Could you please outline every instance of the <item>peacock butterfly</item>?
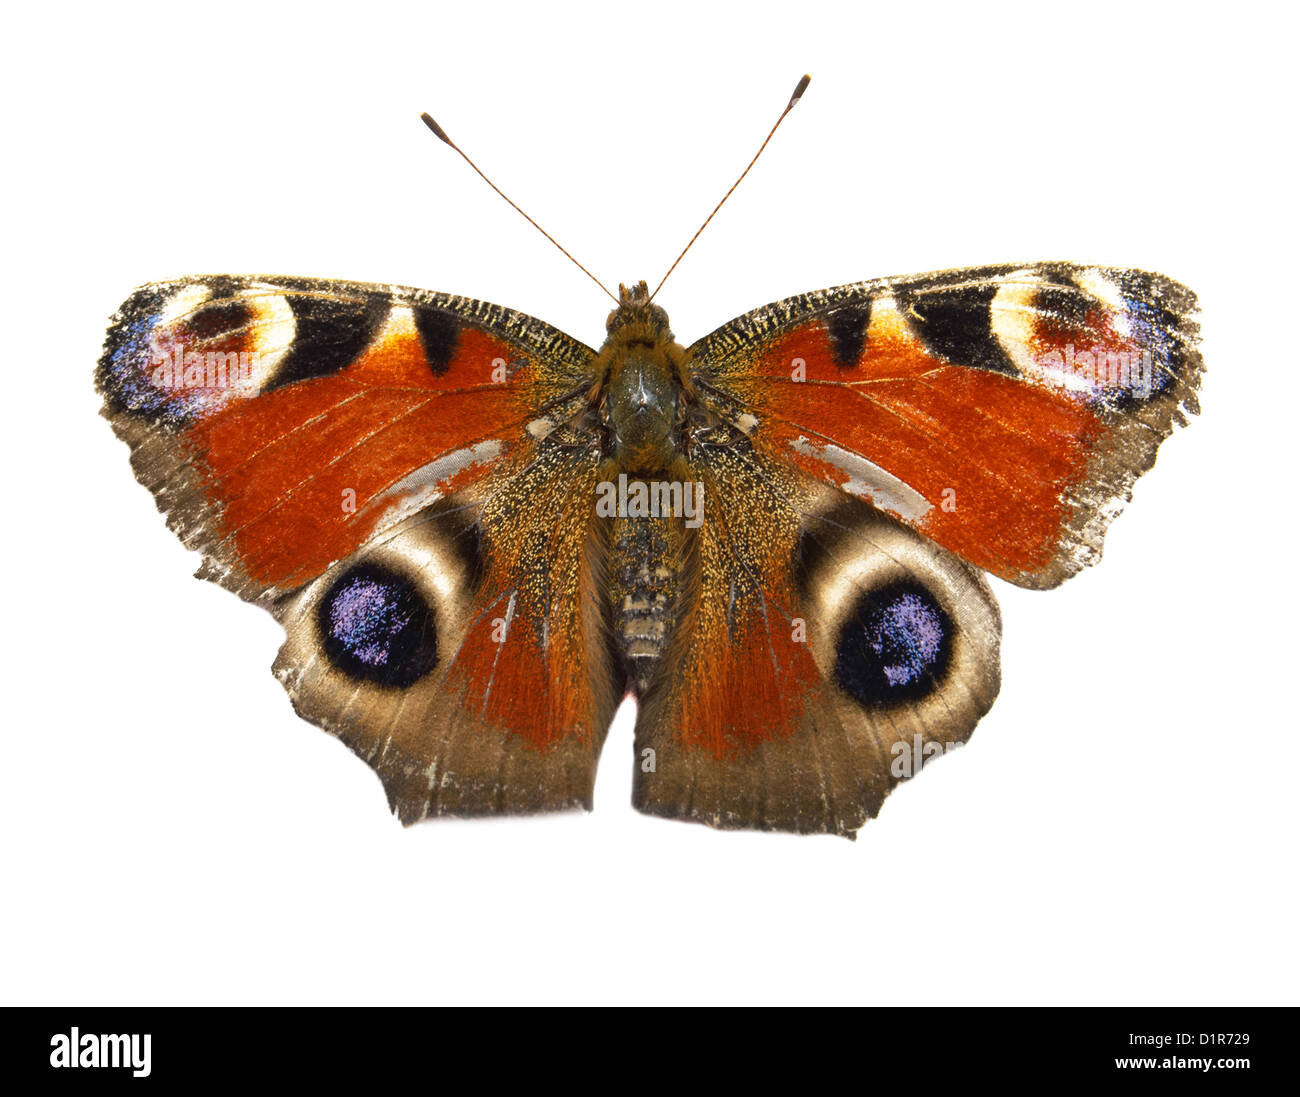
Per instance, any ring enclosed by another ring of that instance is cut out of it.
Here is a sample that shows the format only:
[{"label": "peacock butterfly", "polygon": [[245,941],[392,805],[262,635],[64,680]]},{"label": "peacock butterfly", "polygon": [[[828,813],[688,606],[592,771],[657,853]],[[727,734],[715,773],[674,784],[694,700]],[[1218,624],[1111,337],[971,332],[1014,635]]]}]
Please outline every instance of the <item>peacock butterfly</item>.
[{"label": "peacock butterfly", "polygon": [[1027,588],[1053,588],[1099,558],[1104,532],[1174,426],[1195,410],[1201,366],[1193,293],[1162,275],[1065,263],[1023,263],[876,280],[803,294],[756,309],[683,347],[644,282],[621,288],[598,351],[528,315],[471,299],[407,288],[283,277],[200,276],[139,287],[114,316],[96,375],[107,419],[131,448],[133,468],[184,543],[204,554],[199,574],[270,610],[288,634],[274,668],[300,715],[341,738],[377,772],[400,819],[590,808],[597,758],[617,704],[629,692],[637,698],[635,807],[720,827],[853,834],[925,757],[968,738],[999,692],[1000,613],[982,571]]}]

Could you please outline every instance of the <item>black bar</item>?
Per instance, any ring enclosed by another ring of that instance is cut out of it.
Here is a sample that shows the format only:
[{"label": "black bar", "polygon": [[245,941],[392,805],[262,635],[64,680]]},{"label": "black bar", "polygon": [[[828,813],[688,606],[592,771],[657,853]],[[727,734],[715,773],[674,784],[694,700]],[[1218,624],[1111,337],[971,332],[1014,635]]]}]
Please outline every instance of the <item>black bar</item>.
[{"label": "black bar", "polygon": [[[845,1077],[866,1094],[887,1078],[910,1079],[927,1089],[943,1081],[1110,1083],[1130,1074],[1143,1086],[1169,1082],[1237,1091],[1295,1081],[1299,1056],[1295,1008],[1062,1007],[690,1010],[618,1008],[553,1010],[334,1008],[54,1008],[6,1009],[0,1019],[0,1078],[58,1087],[233,1085],[281,1081],[295,1086],[412,1082],[423,1092],[479,1083],[492,1092],[514,1085],[584,1093],[637,1080],[694,1094],[703,1084],[733,1092],[738,1085],[842,1085]],[[74,1028],[87,1065],[66,1065]],[[118,1066],[88,1064],[99,1055],[126,1061]],[[104,1036],[135,1036],[137,1041],[103,1041]]]}]

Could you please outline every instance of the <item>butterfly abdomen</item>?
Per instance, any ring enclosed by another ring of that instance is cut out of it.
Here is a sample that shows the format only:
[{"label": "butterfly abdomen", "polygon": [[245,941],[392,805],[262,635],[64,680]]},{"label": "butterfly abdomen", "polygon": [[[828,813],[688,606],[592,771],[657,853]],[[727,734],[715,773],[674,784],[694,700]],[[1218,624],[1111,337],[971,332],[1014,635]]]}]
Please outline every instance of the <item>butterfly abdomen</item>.
[{"label": "butterfly abdomen", "polygon": [[631,686],[638,695],[643,695],[674,631],[678,590],[677,553],[672,549],[678,538],[674,527],[681,522],[671,518],[616,518],[612,535],[613,557],[610,573],[610,593],[618,642]]}]

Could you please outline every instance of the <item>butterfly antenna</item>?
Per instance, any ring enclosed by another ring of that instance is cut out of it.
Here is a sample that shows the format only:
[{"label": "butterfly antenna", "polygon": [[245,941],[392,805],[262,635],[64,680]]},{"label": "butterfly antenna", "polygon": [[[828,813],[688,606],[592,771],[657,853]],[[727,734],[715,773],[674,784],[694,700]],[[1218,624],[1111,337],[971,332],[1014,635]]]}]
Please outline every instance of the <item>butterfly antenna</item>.
[{"label": "butterfly antenna", "polygon": [[433,134],[459,154],[472,169],[501,197],[520,214],[605,292],[617,304],[619,299],[552,236],[493,183],[478,167],[459,146],[455,144],[433,118],[427,113],[422,113],[421,119]]},{"label": "butterfly antenna", "polygon": [[719,210],[743,180],[767,146],[780,124],[797,103],[810,83],[811,75],[805,74],[799,81],[788,103],[776,121],[751,161],[699,228],[656,287],[649,300],[654,298],[685,255]]}]

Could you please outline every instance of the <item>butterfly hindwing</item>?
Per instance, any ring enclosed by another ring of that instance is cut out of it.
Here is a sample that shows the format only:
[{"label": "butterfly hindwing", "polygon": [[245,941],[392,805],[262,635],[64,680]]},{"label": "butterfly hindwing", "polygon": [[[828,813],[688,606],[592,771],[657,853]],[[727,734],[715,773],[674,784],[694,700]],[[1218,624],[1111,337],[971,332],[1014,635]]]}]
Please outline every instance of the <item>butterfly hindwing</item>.
[{"label": "butterfly hindwing", "polygon": [[424,509],[377,537],[274,608],[288,635],[274,667],[300,714],[342,738],[380,774],[395,812],[408,824],[427,816],[520,813],[591,806],[596,762],[623,685],[609,652],[590,503],[594,493],[594,464],[581,449],[546,440],[540,442],[524,468],[498,469],[482,482]]},{"label": "butterfly hindwing", "polygon": [[739,435],[727,444],[700,449],[689,471],[704,485],[705,519],[697,530],[689,531],[675,639],[644,696],[635,734],[639,764],[633,800],[641,811],[706,822],[711,826],[852,834],[879,809],[890,788],[934,754],[966,739],[998,694],[1000,617],[987,585],[975,570],[889,516],[818,482]]},{"label": "butterfly hindwing", "polygon": [[619,693],[608,655],[592,527],[593,479],[599,456],[563,422],[582,407],[593,351],[530,317],[476,301],[407,289],[294,279],[220,277],[143,286],[118,310],[97,375],[108,419],[132,448],[134,468],[185,543],[205,555],[201,574],[269,608],[288,632],[275,668],[299,712],[342,738],[380,773],[395,811],[407,822],[431,814],[474,814],[589,806],[596,759]]}]

